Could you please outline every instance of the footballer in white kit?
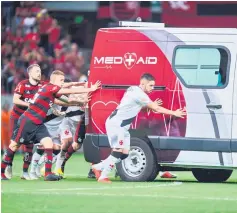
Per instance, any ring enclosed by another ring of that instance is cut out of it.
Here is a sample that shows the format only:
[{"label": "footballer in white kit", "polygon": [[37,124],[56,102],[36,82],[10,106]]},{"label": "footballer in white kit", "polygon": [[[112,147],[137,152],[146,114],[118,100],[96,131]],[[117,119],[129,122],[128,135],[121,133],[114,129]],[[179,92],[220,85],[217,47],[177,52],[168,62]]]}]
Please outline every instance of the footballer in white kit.
[{"label": "footballer in white kit", "polygon": [[[86,128],[86,123],[87,107],[71,106],[66,110],[66,115],[64,119],[59,128],[62,133],[61,136],[61,151],[57,159],[55,171],[55,173],[61,176],[63,176],[64,172],[64,168],[67,161],[72,155],[75,152],[81,148],[84,138],[85,140]],[[78,99],[84,95],[81,94],[76,96],[78,96]]]},{"label": "footballer in white kit", "polygon": [[169,110],[164,108],[160,106],[163,102],[160,100],[152,101],[147,94],[151,92],[155,85],[155,79],[150,73],[146,73],[140,77],[140,86],[132,86],[128,88],[123,97],[119,105],[112,113],[107,119],[105,124],[109,142],[112,149],[111,155],[106,159],[100,163],[93,165],[92,168],[99,182],[108,183],[112,182],[108,179],[108,175],[117,163],[127,158],[130,148],[130,136],[129,129],[131,124],[142,108],[147,107],[156,112],[171,115],[178,117],[182,117],[187,114],[183,109],[179,109],[175,111]]}]

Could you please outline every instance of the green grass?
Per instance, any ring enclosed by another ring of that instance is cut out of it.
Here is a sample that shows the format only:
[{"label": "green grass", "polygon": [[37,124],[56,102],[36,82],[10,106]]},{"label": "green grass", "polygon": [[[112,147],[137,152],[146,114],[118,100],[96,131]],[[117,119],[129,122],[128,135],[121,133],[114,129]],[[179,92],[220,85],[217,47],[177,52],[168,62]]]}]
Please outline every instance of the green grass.
[{"label": "green grass", "polygon": [[237,172],[235,171],[229,181],[225,183],[215,184],[198,183],[194,178],[190,172],[177,172],[179,178],[174,181],[164,180],[159,178],[155,181],[151,183],[131,183],[123,182],[116,178],[111,185],[97,183],[95,180],[90,180],[86,178],[90,166],[85,161],[83,155],[74,155],[68,162],[66,169],[67,178],[58,182],[44,182],[43,179],[32,181],[24,181],[19,178],[22,166],[22,155],[17,155],[14,160],[13,172],[16,172],[12,180],[2,182],[2,213],[98,213],[186,213],[237,213]]}]

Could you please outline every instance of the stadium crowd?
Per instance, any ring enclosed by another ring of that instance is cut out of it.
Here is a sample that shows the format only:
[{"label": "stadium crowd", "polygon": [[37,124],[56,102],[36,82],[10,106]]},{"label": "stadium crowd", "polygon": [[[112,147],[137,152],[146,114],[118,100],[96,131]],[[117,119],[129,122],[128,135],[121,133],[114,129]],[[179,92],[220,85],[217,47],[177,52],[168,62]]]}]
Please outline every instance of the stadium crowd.
[{"label": "stadium crowd", "polygon": [[27,77],[26,68],[31,64],[38,63],[42,70],[42,80],[48,79],[51,72],[55,69],[59,69],[65,71],[66,77],[70,77],[74,81],[78,81],[81,77],[85,79],[86,75],[82,72],[82,68],[85,62],[83,55],[76,43],[72,43],[70,35],[62,31],[62,29],[57,20],[50,16],[47,10],[43,8],[42,2],[30,2],[18,2],[17,5],[13,2],[3,2],[2,23],[2,44],[1,48],[2,58],[2,76],[2,86],[1,84],[2,94],[12,94],[15,87],[19,82]]}]

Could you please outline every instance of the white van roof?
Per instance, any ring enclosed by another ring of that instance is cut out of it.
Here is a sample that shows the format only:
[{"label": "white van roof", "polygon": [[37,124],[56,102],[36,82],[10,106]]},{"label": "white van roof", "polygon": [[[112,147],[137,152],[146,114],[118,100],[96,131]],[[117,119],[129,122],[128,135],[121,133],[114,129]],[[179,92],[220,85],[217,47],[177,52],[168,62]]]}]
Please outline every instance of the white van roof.
[{"label": "white van roof", "polygon": [[[114,27],[111,29],[125,29],[144,30],[153,30],[155,29],[160,30],[164,29],[169,32],[171,33],[180,34],[184,33],[199,34],[225,34],[237,35],[237,28],[181,28],[165,27],[165,24],[163,23],[142,22],[134,22],[120,21],[119,23],[119,27]],[[106,28],[106,31],[107,30],[112,28]],[[105,28],[103,29],[100,30],[105,30]]]}]

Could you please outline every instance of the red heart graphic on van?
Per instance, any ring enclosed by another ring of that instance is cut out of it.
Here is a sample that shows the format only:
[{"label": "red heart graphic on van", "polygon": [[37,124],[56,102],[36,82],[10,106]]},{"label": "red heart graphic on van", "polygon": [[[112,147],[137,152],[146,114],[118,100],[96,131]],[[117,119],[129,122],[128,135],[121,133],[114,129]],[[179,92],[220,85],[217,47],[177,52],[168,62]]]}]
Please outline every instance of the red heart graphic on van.
[{"label": "red heart graphic on van", "polygon": [[131,69],[136,63],[137,61],[137,57],[136,53],[125,53],[124,58],[124,65],[125,65],[127,69]]},{"label": "red heart graphic on van", "polygon": [[98,133],[102,134],[106,134],[105,123],[105,122],[108,117],[112,112],[114,110],[115,110],[118,105],[115,101],[110,101],[106,103],[102,101],[97,101],[91,105],[91,111],[92,115],[91,116],[93,125],[98,131]]}]

